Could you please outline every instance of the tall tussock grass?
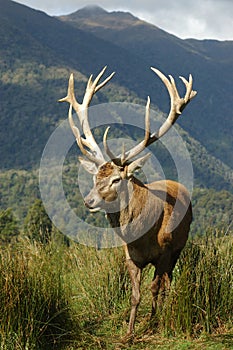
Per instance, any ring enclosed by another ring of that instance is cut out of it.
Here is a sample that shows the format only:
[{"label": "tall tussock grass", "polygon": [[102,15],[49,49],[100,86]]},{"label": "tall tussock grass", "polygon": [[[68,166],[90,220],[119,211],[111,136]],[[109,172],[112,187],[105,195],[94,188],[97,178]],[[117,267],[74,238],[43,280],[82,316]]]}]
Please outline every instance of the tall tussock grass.
[{"label": "tall tussock grass", "polygon": [[[0,249],[0,338],[1,350],[26,349],[93,349],[112,348],[113,335],[120,338],[127,331],[126,322],[129,318],[131,286],[125,266],[122,248],[100,250],[75,244],[67,247],[52,243],[46,246],[23,240],[13,247]],[[204,333],[227,332],[232,326],[233,294],[233,236],[215,237],[207,236],[190,240],[176,265],[171,289],[162,306],[158,309],[155,323],[149,321],[151,301],[150,285],[153,269],[149,267],[144,271],[141,291],[142,301],[138,311],[136,333],[140,337],[146,332],[169,336],[185,335],[198,336]]]},{"label": "tall tussock grass", "polygon": [[214,237],[210,234],[205,237],[189,241],[185,249],[176,266],[174,273],[174,279],[172,287],[160,316],[160,326],[166,334],[185,334],[198,336],[202,333],[224,332],[233,326],[233,240],[231,236],[227,236],[219,238]]},{"label": "tall tussock grass", "polygon": [[64,264],[61,264],[59,253],[50,246],[45,247],[41,244],[31,243],[26,240],[13,247],[5,248],[0,249],[0,267],[1,271],[0,278],[0,332],[1,350],[30,349],[30,350],[35,348],[50,349],[60,338],[64,338],[71,330],[71,320],[69,312],[68,297],[69,292],[62,279]]}]

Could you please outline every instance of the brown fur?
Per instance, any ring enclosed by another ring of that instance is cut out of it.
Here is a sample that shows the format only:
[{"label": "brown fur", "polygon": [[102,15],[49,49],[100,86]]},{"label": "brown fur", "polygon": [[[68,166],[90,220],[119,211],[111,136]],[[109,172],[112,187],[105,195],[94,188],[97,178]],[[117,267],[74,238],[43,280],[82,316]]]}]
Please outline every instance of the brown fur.
[{"label": "brown fur", "polygon": [[[163,203],[163,211],[153,227],[139,239],[135,241],[125,245],[126,261],[129,272],[132,282],[132,305],[128,331],[128,335],[133,332],[137,308],[140,301],[140,279],[142,270],[147,264],[151,263],[155,268],[154,276],[151,287],[152,295],[152,315],[156,314],[157,303],[160,292],[159,305],[163,302],[165,291],[169,289],[172,277],[172,272],[179,256],[187,240],[190,226],[192,219],[192,208],[187,190],[181,185],[175,182],[169,181],[156,182],[146,186],[149,192],[154,198],[155,207],[158,206],[157,201],[160,202],[162,197],[166,197]],[[137,208],[137,212],[141,210],[139,203],[143,205],[145,198],[145,193],[141,194],[145,189],[141,191],[141,187],[137,187],[135,194]],[[175,219],[174,206],[177,201],[177,211],[181,211],[185,210],[185,215],[177,227],[172,227]],[[145,220],[151,220],[149,214]],[[148,211],[154,211],[152,206]]]},{"label": "brown fur", "polygon": [[99,168],[99,169],[98,173],[96,177],[99,181],[100,180],[109,176],[113,173],[114,168],[112,164],[108,162],[104,164]]}]

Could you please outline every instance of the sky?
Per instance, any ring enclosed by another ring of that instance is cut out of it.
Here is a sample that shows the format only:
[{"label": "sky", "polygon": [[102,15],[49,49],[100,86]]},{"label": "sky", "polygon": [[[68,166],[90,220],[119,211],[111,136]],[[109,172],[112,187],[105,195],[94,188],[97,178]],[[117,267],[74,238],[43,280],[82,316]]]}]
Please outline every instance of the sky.
[{"label": "sky", "polygon": [[109,11],[128,11],[140,18],[161,28],[162,29],[183,39],[187,38],[206,39],[229,40],[233,40],[233,0],[143,0],[95,0],[67,0],[15,0],[16,2],[24,4],[32,8],[40,10],[50,15],[60,15],[69,14],[88,5],[98,5]]}]

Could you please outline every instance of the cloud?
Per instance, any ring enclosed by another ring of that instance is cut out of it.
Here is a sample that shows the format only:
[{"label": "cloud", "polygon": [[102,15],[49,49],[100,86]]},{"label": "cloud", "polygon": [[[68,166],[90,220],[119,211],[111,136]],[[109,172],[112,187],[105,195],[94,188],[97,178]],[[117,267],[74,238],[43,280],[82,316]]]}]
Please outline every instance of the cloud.
[{"label": "cloud", "polygon": [[[182,38],[194,37],[199,39],[208,38],[224,40],[233,40],[233,19],[232,15],[233,11],[233,0],[182,0],[178,1],[170,0],[148,0],[144,1],[140,0],[127,0],[98,0],[98,5],[110,11],[117,10],[121,10],[128,11],[140,18],[152,23],[165,30]],[[87,5],[93,4],[94,0],[50,0],[49,2],[46,0],[19,0],[17,1],[33,8],[39,9],[51,15],[58,15],[71,13]]]},{"label": "cloud", "polygon": [[233,19],[232,15],[233,11],[233,0],[205,0],[187,1],[183,0],[179,1],[168,0],[168,1],[159,0],[155,2],[147,1],[146,4],[152,3],[150,6],[142,7],[143,2],[135,1],[135,9],[134,13],[140,16],[140,10],[141,12],[141,17],[147,19],[161,28],[178,36],[184,38],[190,37],[203,38],[233,39],[233,34],[232,30],[233,24]]}]

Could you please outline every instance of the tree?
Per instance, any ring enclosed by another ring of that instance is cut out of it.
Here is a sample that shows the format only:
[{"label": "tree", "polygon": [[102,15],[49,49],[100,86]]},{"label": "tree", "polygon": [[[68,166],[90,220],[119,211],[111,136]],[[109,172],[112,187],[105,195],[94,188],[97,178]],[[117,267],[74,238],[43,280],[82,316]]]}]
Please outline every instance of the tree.
[{"label": "tree", "polygon": [[51,239],[53,225],[49,217],[46,212],[42,202],[40,199],[37,199],[29,210],[27,215],[25,219],[24,226],[25,231],[29,238],[40,242],[44,244],[47,244]]},{"label": "tree", "polygon": [[16,219],[13,214],[12,208],[8,208],[8,209],[0,211],[0,241],[3,245],[4,244],[10,243],[16,239],[20,232],[19,231],[18,224]]}]

